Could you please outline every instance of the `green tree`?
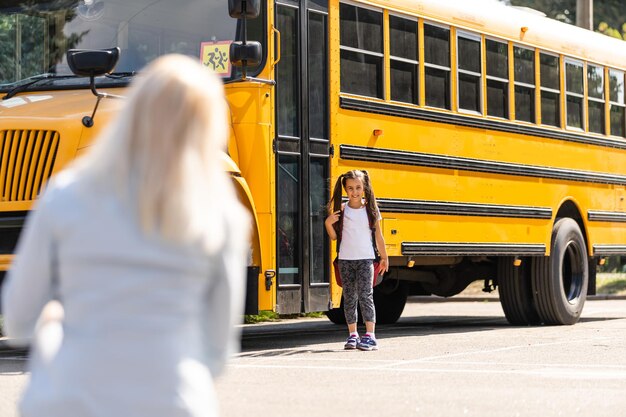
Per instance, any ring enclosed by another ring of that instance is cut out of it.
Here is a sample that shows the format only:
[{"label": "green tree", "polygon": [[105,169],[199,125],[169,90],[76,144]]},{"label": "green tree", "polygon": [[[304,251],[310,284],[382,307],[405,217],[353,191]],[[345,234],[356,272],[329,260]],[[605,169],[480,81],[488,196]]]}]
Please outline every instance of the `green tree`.
[{"label": "green tree", "polygon": [[[55,65],[61,61],[66,51],[78,45],[83,37],[87,32],[66,36],[63,31],[65,24],[75,18],[76,0],[51,0],[45,3],[36,3],[31,1],[17,2],[13,5],[8,4],[14,11],[19,2],[21,13],[0,14],[0,79],[0,83],[11,82],[41,73],[54,71]],[[0,13],[4,10],[1,4]]]},{"label": "green tree", "polygon": [[[624,6],[623,0],[596,0],[593,5],[594,23],[597,32],[621,39],[626,39],[626,6]],[[509,0],[511,5],[529,7],[545,13],[548,17],[575,25],[577,0]]]}]

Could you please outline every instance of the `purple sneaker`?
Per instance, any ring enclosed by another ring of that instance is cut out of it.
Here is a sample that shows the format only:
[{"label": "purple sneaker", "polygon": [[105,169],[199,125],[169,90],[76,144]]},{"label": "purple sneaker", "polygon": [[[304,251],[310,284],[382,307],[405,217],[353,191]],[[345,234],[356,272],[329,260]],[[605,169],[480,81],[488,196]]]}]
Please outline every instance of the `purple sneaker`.
[{"label": "purple sneaker", "polygon": [[360,350],[365,351],[369,351],[378,350],[378,348],[376,340],[372,338],[368,335],[366,335],[361,338],[356,347]]},{"label": "purple sneaker", "polygon": [[350,335],[347,340],[344,346],[344,349],[349,350],[356,349],[358,344],[359,344],[359,337],[355,335]]}]

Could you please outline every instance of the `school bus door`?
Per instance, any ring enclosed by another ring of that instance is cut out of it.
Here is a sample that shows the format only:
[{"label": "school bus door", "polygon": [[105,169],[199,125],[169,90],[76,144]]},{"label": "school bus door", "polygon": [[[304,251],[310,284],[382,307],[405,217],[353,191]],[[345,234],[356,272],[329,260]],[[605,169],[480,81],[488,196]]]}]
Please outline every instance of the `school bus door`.
[{"label": "school bus door", "polygon": [[280,0],[275,2],[275,25],[280,34],[280,60],[275,69],[277,98],[275,151],[276,155],[276,172],[277,282],[277,313],[284,314],[328,310],[330,299],[328,253],[328,240],[324,228],[325,211],[323,207],[328,199],[329,151],[328,106],[328,14],[327,0]]}]

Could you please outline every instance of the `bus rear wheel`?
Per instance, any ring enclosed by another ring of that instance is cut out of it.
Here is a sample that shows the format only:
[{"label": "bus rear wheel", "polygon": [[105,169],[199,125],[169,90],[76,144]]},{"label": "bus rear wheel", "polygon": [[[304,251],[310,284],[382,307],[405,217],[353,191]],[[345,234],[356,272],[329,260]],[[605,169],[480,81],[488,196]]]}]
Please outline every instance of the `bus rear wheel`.
[{"label": "bus rear wheel", "polygon": [[588,260],[585,242],[579,226],[572,218],[561,218],[555,224],[552,232],[550,257],[539,257],[534,259],[532,271],[532,286],[535,304],[539,317],[543,323],[550,325],[571,325],[578,321],[585,303],[588,285]]},{"label": "bus rear wheel", "polygon": [[503,257],[498,259],[498,271],[497,276],[499,297],[505,316],[510,324],[515,325],[535,325],[541,323],[534,303],[530,272],[531,270],[530,259],[523,259],[519,266],[514,265],[515,257]]},{"label": "bus rear wheel", "polygon": [[[408,296],[408,288],[405,282],[396,280],[386,279],[381,284],[374,288],[374,301],[376,312],[376,322],[379,324],[392,324],[397,322],[403,312]],[[346,321],[344,313],[344,304],[343,297],[339,308],[329,310],[325,314],[333,324],[345,325]],[[357,310],[358,316],[358,323],[362,324],[363,320],[360,309]]]},{"label": "bus rear wheel", "polygon": [[381,284],[374,288],[374,302],[376,310],[376,320],[378,324],[392,324],[397,322],[403,312],[408,296],[408,288],[405,282],[393,279],[385,279]]}]

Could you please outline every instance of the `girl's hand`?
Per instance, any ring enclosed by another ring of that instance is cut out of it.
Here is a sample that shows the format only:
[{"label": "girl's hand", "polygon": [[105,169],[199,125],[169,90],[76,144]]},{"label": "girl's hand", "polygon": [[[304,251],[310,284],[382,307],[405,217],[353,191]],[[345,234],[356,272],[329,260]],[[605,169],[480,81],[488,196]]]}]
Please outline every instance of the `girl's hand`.
[{"label": "girl's hand", "polygon": [[332,225],[338,221],[340,216],[341,210],[339,210],[331,214],[327,217],[325,221],[327,225]]},{"label": "girl's hand", "polygon": [[383,274],[387,272],[388,272],[389,268],[388,262],[388,258],[382,258],[379,263],[379,265],[377,273],[382,275]]}]

